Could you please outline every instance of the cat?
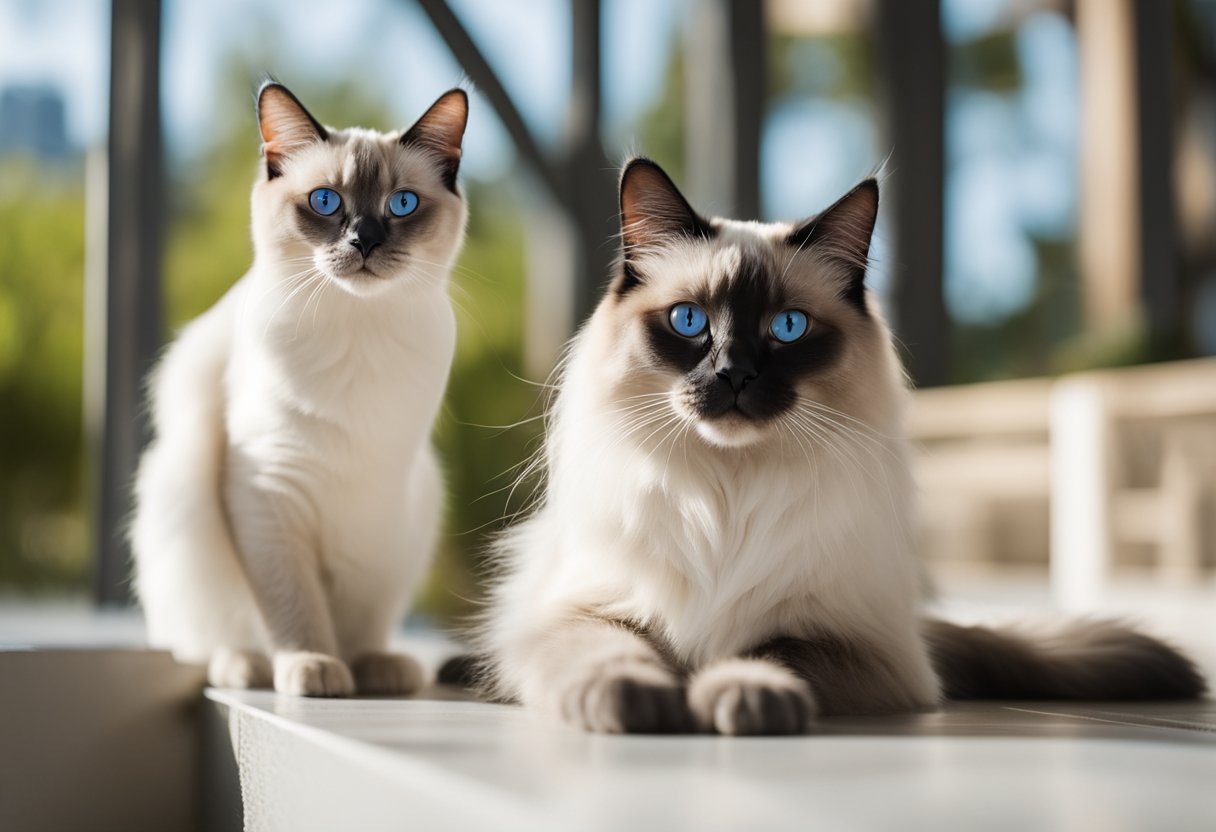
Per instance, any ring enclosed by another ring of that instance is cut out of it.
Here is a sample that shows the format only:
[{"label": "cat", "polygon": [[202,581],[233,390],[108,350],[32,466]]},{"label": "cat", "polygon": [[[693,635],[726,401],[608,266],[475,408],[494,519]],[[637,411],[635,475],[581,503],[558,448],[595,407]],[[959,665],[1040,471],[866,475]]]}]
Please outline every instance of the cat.
[{"label": "cat", "polygon": [[267,80],[256,95],[263,156],[252,195],[253,266],[215,305],[184,328],[150,377],[150,406],[155,435],[138,468],[131,533],[137,594],[145,613],[149,643],[186,662],[207,663],[210,684],[235,688],[265,687],[306,697],[412,693],[424,683],[423,672],[413,657],[388,652],[388,642],[431,558],[443,503],[443,486],[429,436],[446,384],[455,346],[455,322],[447,288],[449,271],[462,243],[468,210],[457,180],[469,104],[463,89],[442,95],[411,128],[401,133],[324,127],[285,86]]},{"label": "cat", "polygon": [[910,542],[914,493],[903,421],[909,393],[889,330],[865,278],[879,198],[878,181],[866,179],[821,214],[795,224],[708,219],[695,212],[658,164],[636,157],[624,166],[620,182],[622,256],[606,294],[565,355],[543,449],[546,477],[537,509],[497,542],[500,571],[480,631],[479,666],[487,692],[598,733],[710,731],[725,734],[788,734],[808,731],[818,715],[899,713],[933,709],[944,698],[1166,698],[1199,696],[1205,683],[1187,659],[1166,645],[1114,623],[1074,623],[1039,643],[1021,635],[921,619],[921,573]]}]

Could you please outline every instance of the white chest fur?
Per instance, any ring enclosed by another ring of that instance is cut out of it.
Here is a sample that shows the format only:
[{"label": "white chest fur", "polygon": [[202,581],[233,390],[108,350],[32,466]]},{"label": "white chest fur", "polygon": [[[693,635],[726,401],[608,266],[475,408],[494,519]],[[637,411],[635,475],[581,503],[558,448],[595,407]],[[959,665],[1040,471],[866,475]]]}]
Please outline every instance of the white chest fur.
[{"label": "white chest fur", "polygon": [[321,285],[314,296],[305,290],[292,296],[288,288],[262,290],[255,273],[242,288],[246,295],[239,306],[232,361],[227,372],[229,440],[234,453],[248,456],[254,469],[299,510],[295,512],[318,538],[322,552],[371,537],[369,548],[388,544],[384,538],[399,523],[411,468],[426,445],[442,396],[454,349],[455,330],[453,314],[443,286],[392,286],[378,298],[356,298],[331,285]]}]

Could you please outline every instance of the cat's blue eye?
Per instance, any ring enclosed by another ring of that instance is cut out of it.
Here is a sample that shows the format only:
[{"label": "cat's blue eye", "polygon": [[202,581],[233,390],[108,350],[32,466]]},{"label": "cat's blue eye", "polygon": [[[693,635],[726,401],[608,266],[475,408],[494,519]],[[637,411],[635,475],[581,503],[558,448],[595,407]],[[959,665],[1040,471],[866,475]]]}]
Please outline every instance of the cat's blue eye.
[{"label": "cat's blue eye", "polygon": [[774,317],[770,327],[772,334],[779,342],[788,343],[796,341],[806,333],[809,327],[808,317],[803,312],[796,310],[785,310]]},{"label": "cat's blue eye", "polygon": [[705,311],[695,304],[685,302],[677,304],[670,311],[670,322],[674,330],[682,336],[691,338],[699,335],[705,331],[708,321]]},{"label": "cat's blue eye", "polygon": [[335,213],[341,205],[341,198],[338,193],[328,188],[318,188],[311,192],[308,203],[315,212],[323,216],[329,216]]},{"label": "cat's blue eye", "polygon": [[401,190],[391,195],[389,199],[388,206],[390,211],[394,216],[401,217],[407,216],[415,211],[418,205],[419,200],[417,194],[411,191],[405,190]]}]

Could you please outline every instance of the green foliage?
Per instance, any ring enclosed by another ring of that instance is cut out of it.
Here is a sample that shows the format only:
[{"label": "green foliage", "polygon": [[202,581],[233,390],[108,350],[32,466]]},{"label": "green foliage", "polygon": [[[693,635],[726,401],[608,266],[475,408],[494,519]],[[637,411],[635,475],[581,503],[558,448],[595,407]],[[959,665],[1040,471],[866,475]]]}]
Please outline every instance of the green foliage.
[{"label": "green foliage", "polygon": [[530,414],[539,414],[541,388],[523,381],[524,301],[524,264],[522,223],[502,182],[496,185],[469,183],[468,190],[473,213],[467,240],[454,277],[453,296],[458,315],[459,345],[436,438],[448,481],[448,534],[419,608],[444,619],[469,612],[479,596],[486,544],[510,512],[518,511],[531,497],[530,481],[513,488],[516,477],[539,440],[540,420],[532,420],[507,429]]},{"label": "green foliage", "polygon": [[0,168],[0,288],[0,460],[0,588],[17,584],[28,589],[84,586],[87,580],[86,526],[81,508],[84,488],[82,465],[82,377],[84,294],[84,193],[79,170],[40,172],[32,159],[8,158]]},{"label": "green foliage", "polygon": [[1061,370],[1059,345],[1071,338],[1078,328],[1080,315],[1078,291],[1073,262],[1072,242],[1034,239],[1039,270],[1035,296],[1026,307],[1003,320],[985,325],[955,325],[952,335],[953,382],[959,383],[1036,376]]},{"label": "green foliage", "polygon": [[659,97],[642,115],[636,128],[639,139],[636,147],[628,147],[630,151],[639,152],[657,161],[676,182],[685,182],[684,168],[685,126],[683,117],[685,93],[685,62],[683,44],[678,42],[672,49],[664,75],[664,84]]},{"label": "green foliage", "polygon": [[999,30],[987,33],[968,42],[957,44],[947,52],[949,57],[947,70],[949,83],[965,87],[974,86],[991,92],[1006,93],[1016,92],[1023,84],[1013,31]]},{"label": "green foliage", "polygon": [[875,70],[877,58],[874,54],[872,38],[867,31],[826,34],[814,37],[804,37],[785,34],[770,35],[767,66],[768,74],[768,94],[771,100],[790,95],[847,99],[864,98],[874,95],[876,85]]}]

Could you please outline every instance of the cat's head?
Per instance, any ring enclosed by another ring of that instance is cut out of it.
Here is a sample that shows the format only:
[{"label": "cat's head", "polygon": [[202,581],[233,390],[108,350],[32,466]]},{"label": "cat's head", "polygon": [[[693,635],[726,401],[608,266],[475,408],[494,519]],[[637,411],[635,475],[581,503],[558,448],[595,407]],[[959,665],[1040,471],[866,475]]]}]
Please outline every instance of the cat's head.
[{"label": "cat's head", "polygon": [[458,248],[467,212],[456,180],[469,104],[464,90],[454,89],[441,96],[413,126],[403,132],[385,133],[359,128],[336,130],[320,124],[285,86],[267,81],[258,92],[257,105],[263,159],[252,202],[255,243],[259,260],[276,262],[294,274],[313,268],[353,295],[372,296],[398,280],[441,280]]},{"label": "cat's head", "polygon": [[870,409],[889,409],[902,381],[884,322],[864,283],[880,191],[874,179],[865,180],[823,212],[800,222],[767,224],[705,218],[695,211],[657,164],[639,157],[625,164],[620,185],[622,257],[619,269],[592,323],[607,383],[607,397],[624,413],[669,412],[713,447],[748,447],[763,441],[804,436],[829,419],[839,424]]}]

